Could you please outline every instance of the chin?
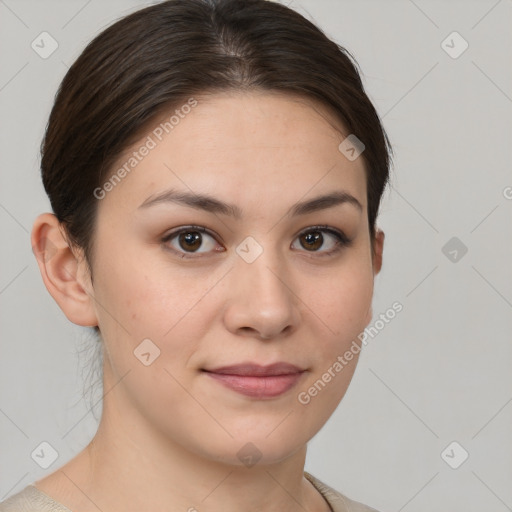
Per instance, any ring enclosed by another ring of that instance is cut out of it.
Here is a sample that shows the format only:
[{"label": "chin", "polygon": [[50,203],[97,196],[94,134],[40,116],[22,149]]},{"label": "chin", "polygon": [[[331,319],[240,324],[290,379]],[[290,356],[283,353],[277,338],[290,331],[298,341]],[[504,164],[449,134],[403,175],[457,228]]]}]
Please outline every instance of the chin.
[{"label": "chin", "polygon": [[213,446],[203,447],[202,454],[205,458],[231,466],[245,467],[250,468],[257,464],[257,466],[278,464],[292,456],[305,447],[307,440],[304,436],[304,432],[300,432],[300,438],[284,428],[281,432],[275,431],[269,435],[269,431],[264,431],[253,429],[242,434],[235,435],[233,439],[221,439]]}]

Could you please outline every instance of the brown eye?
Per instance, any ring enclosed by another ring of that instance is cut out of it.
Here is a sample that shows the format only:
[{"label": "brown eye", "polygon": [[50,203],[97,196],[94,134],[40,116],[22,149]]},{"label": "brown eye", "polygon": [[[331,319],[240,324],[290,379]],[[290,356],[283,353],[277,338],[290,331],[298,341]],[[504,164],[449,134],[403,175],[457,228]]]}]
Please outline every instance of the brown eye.
[{"label": "brown eye", "polygon": [[296,242],[292,244],[292,249],[298,249],[302,248],[311,253],[316,253],[320,256],[327,256],[335,254],[351,244],[351,240],[342,232],[337,230],[337,229],[325,226],[314,226],[308,230],[304,231],[296,238],[300,243],[300,247],[294,246]]},{"label": "brown eye", "polygon": [[215,239],[211,234],[207,233],[205,228],[199,227],[189,227],[172,232],[163,238],[162,241],[167,247],[169,249],[177,253],[182,257],[185,257],[190,254],[200,254],[222,250]]},{"label": "brown eye", "polygon": [[194,251],[200,247],[202,242],[202,235],[196,231],[186,231],[188,232],[183,232],[179,234],[178,241],[181,248],[187,251]]},{"label": "brown eye", "polygon": [[302,247],[308,250],[315,250],[320,249],[324,241],[323,236],[320,231],[313,231],[304,234],[299,237]]}]

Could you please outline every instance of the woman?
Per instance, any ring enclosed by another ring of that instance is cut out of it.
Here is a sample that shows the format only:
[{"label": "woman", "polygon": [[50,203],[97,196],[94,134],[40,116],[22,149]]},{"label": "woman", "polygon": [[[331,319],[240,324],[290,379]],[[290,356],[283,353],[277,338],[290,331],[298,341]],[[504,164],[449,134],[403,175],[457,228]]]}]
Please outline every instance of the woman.
[{"label": "woman", "polygon": [[349,54],[298,13],[282,5],[264,0],[169,0],[135,12],[112,25],[92,41],[69,70],[59,89],[42,146],[42,179],[54,212],[40,215],[34,223],[31,240],[45,286],[71,323],[95,327],[103,352],[104,405],[98,431],[88,446],[68,463],[0,504],[0,511],[56,510],[122,512],[146,510],[362,511],[373,510],[344,496],[304,471],[307,442],[320,430],[345,395],[361,349],[361,333],[371,320],[374,277],[381,269],[384,233],[375,226],[380,202],[388,177],[391,147]]}]

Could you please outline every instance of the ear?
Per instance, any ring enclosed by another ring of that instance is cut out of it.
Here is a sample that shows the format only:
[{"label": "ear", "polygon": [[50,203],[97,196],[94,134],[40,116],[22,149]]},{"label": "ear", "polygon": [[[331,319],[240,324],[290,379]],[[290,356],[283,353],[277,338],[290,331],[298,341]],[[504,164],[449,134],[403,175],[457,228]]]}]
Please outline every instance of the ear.
[{"label": "ear", "polygon": [[373,255],[372,259],[374,275],[378,274],[380,272],[382,265],[383,254],[383,250],[385,235],[383,231],[379,229],[377,229],[375,234],[375,238],[373,244]]},{"label": "ear", "polygon": [[[372,248],[372,263],[374,276],[380,272],[382,265],[383,250],[385,235],[383,231],[379,229],[376,229],[375,237],[373,241]],[[370,323],[373,316],[373,309],[371,303],[367,313],[365,327]],[[372,293],[373,296],[373,290]]]},{"label": "ear", "polygon": [[63,228],[54,214],[45,213],[38,216],[34,223],[31,235],[31,243],[33,252],[36,258],[45,286],[66,316],[73,323],[83,326],[96,326],[98,323],[94,308],[93,288],[85,259],[76,257],[70,248],[63,232]]}]

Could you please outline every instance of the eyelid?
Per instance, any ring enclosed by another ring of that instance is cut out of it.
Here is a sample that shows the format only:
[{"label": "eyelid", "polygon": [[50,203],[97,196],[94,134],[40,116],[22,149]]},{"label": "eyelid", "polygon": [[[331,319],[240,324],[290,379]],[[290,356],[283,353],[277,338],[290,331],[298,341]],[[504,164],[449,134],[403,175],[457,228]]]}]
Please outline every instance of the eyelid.
[{"label": "eyelid", "polygon": [[342,242],[348,244],[352,242],[346,235],[343,231],[333,227],[329,225],[314,225],[306,228],[302,230],[297,234],[295,238],[296,238],[306,233],[313,231],[323,231],[327,232],[332,235],[340,238]]},{"label": "eyelid", "polygon": [[[205,233],[211,237],[218,243],[220,242],[216,239],[221,238],[221,237],[209,229],[203,226],[193,225],[188,225],[186,226],[182,226],[171,231],[164,235],[161,239],[161,243],[165,244],[180,234],[184,232],[191,231],[197,231],[201,233]],[[171,252],[178,255],[183,259],[187,258],[192,259],[200,257],[200,255],[209,254],[207,253],[198,253],[182,251],[179,251],[173,248],[166,244],[166,249]],[[217,251],[220,252],[225,252],[223,251]]]},{"label": "eyelid", "polygon": [[322,231],[327,233],[336,238],[336,244],[334,248],[328,251],[308,251],[304,249],[302,252],[313,258],[334,256],[343,249],[348,247],[353,243],[353,239],[348,238],[346,234],[341,230],[328,225],[314,225],[306,228],[301,231],[295,236],[294,241],[299,237],[309,232]]},{"label": "eyelid", "polygon": [[196,231],[205,232],[209,234],[211,234],[207,228],[203,226],[195,225],[184,225],[186,226],[181,226],[166,233],[163,237],[164,238],[170,238],[174,235],[178,234],[184,231],[188,230],[192,231],[192,230]]}]

